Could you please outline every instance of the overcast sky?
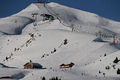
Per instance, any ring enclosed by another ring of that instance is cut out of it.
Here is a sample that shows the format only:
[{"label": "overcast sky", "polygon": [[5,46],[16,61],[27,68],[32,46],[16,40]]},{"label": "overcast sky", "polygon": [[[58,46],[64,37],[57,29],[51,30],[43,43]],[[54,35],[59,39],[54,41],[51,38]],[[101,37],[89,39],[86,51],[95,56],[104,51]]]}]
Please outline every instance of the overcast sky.
[{"label": "overcast sky", "polygon": [[[64,5],[79,9],[90,12],[95,13],[103,17],[105,17],[113,20],[120,21],[120,0],[50,0],[48,1],[53,1]],[[37,0],[0,0],[0,17],[5,17],[16,13],[20,11],[26,7],[34,1],[34,2]]]}]

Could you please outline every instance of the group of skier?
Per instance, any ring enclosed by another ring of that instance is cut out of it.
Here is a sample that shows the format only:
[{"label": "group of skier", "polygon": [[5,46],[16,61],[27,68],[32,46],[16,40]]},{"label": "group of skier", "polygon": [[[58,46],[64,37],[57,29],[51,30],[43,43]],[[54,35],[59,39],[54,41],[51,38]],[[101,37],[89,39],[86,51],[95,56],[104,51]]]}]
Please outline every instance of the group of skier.
[{"label": "group of skier", "polygon": [[97,39],[103,41],[103,39],[107,38],[108,39],[112,38],[113,42],[112,40],[112,44],[116,45],[114,44],[120,44],[120,38],[118,38],[116,34],[110,34],[112,35],[108,34],[110,35],[105,34],[100,31],[97,33],[96,32],[96,36],[99,38]]}]

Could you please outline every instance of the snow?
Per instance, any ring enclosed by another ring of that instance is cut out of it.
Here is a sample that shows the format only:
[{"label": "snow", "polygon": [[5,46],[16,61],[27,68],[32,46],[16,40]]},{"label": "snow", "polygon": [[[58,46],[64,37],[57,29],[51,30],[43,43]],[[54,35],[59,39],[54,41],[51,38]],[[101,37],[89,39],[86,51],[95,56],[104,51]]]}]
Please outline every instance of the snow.
[{"label": "snow", "polygon": [[[119,51],[120,47],[118,46],[120,46],[119,42],[115,45],[112,44],[112,37],[107,38],[103,37],[102,36],[103,41],[100,41],[96,39],[98,38],[95,34],[101,31],[102,34],[109,36],[116,34],[117,38],[118,41],[119,39],[119,28],[120,22],[116,22],[99,16],[99,15],[71,8],[56,3],[50,2],[52,3],[46,3],[45,5],[42,3],[33,3],[26,8],[20,12],[11,16],[5,18],[1,18],[0,21],[0,72],[0,77],[12,77],[12,79],[10,80],[40,80],[44,76],[49,80],[50,78],[55,77],[61,78],[61,80],[119,80],[119,74],[117,74],[117,69],[120,68],[120,64],[118,61],[118,64],[113,63],[116,57],[120,57]],[[31,59],[33,63],[37,63],[42,65],[44,69],[24,69],[24,64],[30,61]],[[68,64],[72,62],[75,64],[71,69],[61,69],[58,67],[62,64]],[[48,14],[52,15],[55,19],[56,20],[47,20],[43,21],[43,17],[39,15],[41,15],[42,14]],[[33,16],[32,13],[38,13],[37,18],[36,20]],[[106,66],[110,66],[109,70],[106,69]],[[67,40],[67,44],[63,44],[65,40]],[[115,65],[115,69],[114,70],[113,65]]]},{"label": "snow", "polygon": [[12,16],[14,17],[9,17],[1,19],[0,20],[0,32],[4,33],[5,34],[20,34],[22,29],[28,24],[32,22],[32,19],[26,17],[16,16]]}]

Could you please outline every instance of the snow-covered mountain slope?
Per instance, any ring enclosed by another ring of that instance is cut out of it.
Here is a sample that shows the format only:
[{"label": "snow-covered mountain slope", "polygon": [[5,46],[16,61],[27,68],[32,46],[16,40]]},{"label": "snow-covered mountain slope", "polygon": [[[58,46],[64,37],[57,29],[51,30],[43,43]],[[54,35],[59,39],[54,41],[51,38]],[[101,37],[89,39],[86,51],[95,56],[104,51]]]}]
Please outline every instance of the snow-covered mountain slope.
[{"label": "snow-covered mountain slope", "polygon": [[[120,67],[119,60],[117,64],[112,62],[114,61],[116,57],[120,57],[119,53],[120,45],[119,41],[114,45],[112,44],[112,40],[114,40],[110,37],[114,34],[116,34],[118,39],[119,37],[119,27],[120,23],[110,20],[101,17],[95,14],[75,9],[71,8],[55,3],[45,3],[47,4],[39,3],[33,3],[25,9],[18,13],[8,17],[0,19],[0,54],[0,67],[2,72],[0,72],[0,78],[3,78],[8,77],[13,79],[30,80],[40,80],[42,76],[44,76],[49,80],[49,78],[58,76],[62,80],[119,80],[119,74],[117,74],[117,71]],[[32,62],[41,64],[43,67],[43,69],[27,69],[29,70],[24,69],[24,64],[30,61],[31,60],[33,61]],[[65,69],[61,70],[60,67],[61,64],[68,64],[72,61],[75,65],[71,68],[73,69]],[[40,14],[48,14],[54,17],[54,20],[42,20],[45,18]],[[96,36],[95,34],[99,32],[99,31],[103,34],[107,36],[107,37],[102,36],[103,41],[99,41]],[[15,73],[10,73],[8,72],[12,71]],[[7,68],[4,66],[6,64]],[[5,70],[8,68],[8,71]],[[34,15],[32,14],[36,14],[36,16]],[[110,67],[108,70],[108,66]],[[112,66],[115,65],[114,67]]]},{"label": "snow-covered mountain slope", "polygon": [[22,29],[28,24],[32,22],[33,22],[32,19],[25,17],[17,16],[13,16],[15,17],[9,17],[2,19],[0,19],[0,32],[4,33],[5,34],[20,34]]},{"label": "snow-covered mountain slope", "polygon": [[82,31],[92,33],[94,33],[101,29],[104,31],[105,30],[101,28],[104,28],[108,30],[110,30],[116,32],[120,33],[119,32],[119,29],[120,25],[119,27],[120,23],[118,22],[117,22],[103,18],[95,14],[83,11],[78,10],[76,9],[70,8],[63,6],[60,5],[55,3],[51,3],[46,6],[52,14],[57,15],[61,20],[62,18],[63,23],[68,24],[68,26],[74,25],[73,26],[78,29],[75,30],[79,31]]}]

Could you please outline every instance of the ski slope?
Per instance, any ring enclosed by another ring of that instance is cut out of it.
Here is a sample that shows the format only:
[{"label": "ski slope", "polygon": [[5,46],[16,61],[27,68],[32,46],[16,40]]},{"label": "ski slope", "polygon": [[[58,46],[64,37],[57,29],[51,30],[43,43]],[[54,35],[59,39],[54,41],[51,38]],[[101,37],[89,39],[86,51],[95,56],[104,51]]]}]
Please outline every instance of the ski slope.
[{"label": "ski slope", "polygon": [[[112,38],[101,38],[104,40],[102,41],[97,40],[98,37],[96,35],[99,31],[108,36],[110,36],[114,34],[116,34],[117,38],[117,42],[119,38],[120,26],[120,22],[117,22],[101,17],[98,15],[80,10],[75,9],[67,7],[66,6],[51,2],[52,3],[41,4],[43,3],[33,3],[26,8],[20,12],[11,16],[5,18],[1,18],[0,21],[0,64],[0,78],[8,77],[4,79],[19,80],[41,80],[41,77],[46,76],[44,77],[48,80],[53,77],[57,77],[56,76],[62,80],[119,80],[119,74],[117,74],[117,69],[120,68],[120,64],[118,61],[118,64],[113,63],[116,57],[120,58],[119,52],[120,46],[119,42],[115,45],[112,44]],[[38,63],[42,65],[44,69],[24,69],[23,65],[30,61],[31,59],[32,61],[33,62]],[[61,64],[70,64],[68,63],[72,62],[76,64],[70,69],[64,69],[62,70],[59,68]],[[49,14],[51,15],[56,19],[51,21],[47,20],[43,21],[43,17],[39,15],[41,15],[42,14]],[[32,16],[33,12],[38,14],[36,19]],[[63,44],[65,39],[67,39],[67,44]],[[106,66],[110,66],[109,70],[106,69]],[[115,65],[115,68],[113,68],[113,65]],[[30,35],[33,34],[33,36]]]}]

